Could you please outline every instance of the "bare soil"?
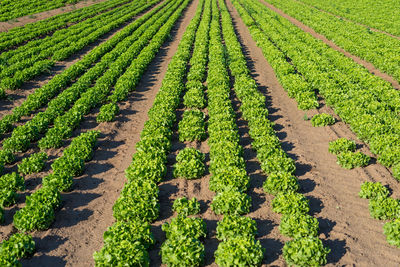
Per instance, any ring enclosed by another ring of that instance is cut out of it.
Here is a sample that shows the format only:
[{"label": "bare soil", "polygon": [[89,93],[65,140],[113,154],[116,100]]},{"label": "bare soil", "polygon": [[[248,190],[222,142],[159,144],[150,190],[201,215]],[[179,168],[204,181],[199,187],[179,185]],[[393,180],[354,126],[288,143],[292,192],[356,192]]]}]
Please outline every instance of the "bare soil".
[{"label": "bare soil", "polygon": [[24,26],[25,24],[32,23],[49,18],[54,16],[72,11],[81,8],[93,5],[94,4],[106,1],[107,0],[85,0],[79,2],[75,4],[67,4],[66,6],[55,9],[42,12],[21,17],[4,22],[0,22],[0,32],[4,32],[16,27]]}]

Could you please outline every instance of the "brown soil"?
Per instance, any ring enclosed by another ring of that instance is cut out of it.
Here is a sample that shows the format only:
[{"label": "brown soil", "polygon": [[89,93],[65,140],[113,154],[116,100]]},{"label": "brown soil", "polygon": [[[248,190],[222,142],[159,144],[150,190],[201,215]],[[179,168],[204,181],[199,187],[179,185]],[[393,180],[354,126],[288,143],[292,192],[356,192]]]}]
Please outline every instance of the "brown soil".
[{"label": "brown soil", "polygon": [[364,66],[369,72],[391,83],[394,88],[400,90],[400,83],[391,76],[383,72],[376,68],[373,64],[358,57],[346,51],[328,39],[323,35],[316,32],[311,28],[301,22],[290,16],[274,6],[268,3],[263,0],[258,0],[263,4],[275,12],[287,19],[292,23],[304,31],[310,34],[314,37],[321,40],[332,48],[340,52],[346,56],[350,58],[357,63]]},{"label": "brown soil", "polygon": [[374,28],[372,28],[369,26],[352,20],[341,16],[330,12],[322,9],[320,9],[311,5],[309,5],[303,2],[298,0],[293,0],[295,1],[311,8],[313,8],[317,10],[331,15],[341,19],[347,21],[357,24],[376,32],[382,33],[394,38],[399,39],[400,39],[400,36],[397,36],[382,30]]},{"label": "brown soil", "polygon": [[[98,110],[87,116],[80,129],[75,132],[74,137],[80,132],[98,128],[102,133],[94,157],[86,166],[85,174],[75,180],[73,190],[69,193],[62,194],[63,198],[63,206],[56,214],[56,220],[49,230],[32,233],[37,246],[37,253],[30,259],[22,261],[23,266],[93,266],[94,262],[92,258],[93,253],[101,248],[103,244],[103,232],[113,223],[112,206],[118,197],[125,182],[124,170],[128,167],[131,161],[131,156],[135,151],[134,145],[140,140],[140,133],[147,118],[147,113],[151,106],[166,71],[168,63],[176,51],[177,47],[186,27],[194,15],[197,5],[197,1],[193,1],[188,7],[172,31],[170,40],[164,44],[144,75],[135,92],[130,95],[128,99],[120,105],[120,113],[115,122],[98,124],[95,121]],[[169,195],[173,190],[165,186]]]},{"label": "brown soil", "polygon": [[[308,197],[313,215],[317,217],[320,223],[321,232],[320,236],[325,244],[330,247],[332,251],[328,258],[328,266],[398,266],[400,262],[400,255],[397,248],[389,245],[386,241],[382,230],[383,222],[370,217],[368,209],[368,201],[358,197],[361,183],[365,181],[379,181],[393,189],[397,188],[398,184],[387,169],[373,161],[368,167],[346,170],[337,165],[335,156],[328,152],[328,142],[340,137],[344,137],[357,140],[347,125],[342,122],[338,122],[333,126],[318,128],[312,127],[309,121],[303,119],[304,113],[297,109],[296,102],[288,97],[286,91],[280,86],[272,68],[264,58],[261,50],[252,39],[249,32],[230,2],[228,2],[228,8],[232,15],[235,25],[248,59],[249,65],[261,91],[267,96],[270,119],[276,124],[275,128],[286,152],[297,162],[297,174],[304,194]],[[260,197],[266,196],[266,202],[257,210],[250,215],[258,215],[270,221],[265,237],[270,239],[272,251],[266,245],[266,264],[285,266],[279,248],[284,241],[280,235],[277,227],[279,223],[278,216],[274,215],[269,207],[271,197],[263,195],[260,189]],[[366,145],[357,141],[361,151],[370,154]],[[323,106],[319,111],[334,114],[330,108]],[[399,197],[400,192],[394,192],[394,197]],[[316,113],[309,111],[308,116]]]},{"label": "brown soil", "polygon": [[54,16],[72,11],[81,8],[93,5],[94,4],[106,1],[107,0],[84,0],[86,1],[81,1],[75,4],[67,4],[66,6],[51,10],[46,11],[39,13],[28,15],[14,19],[4,22],[0,22],[0,32],[4,32],[16,27],[24,26],[25,24],[32,23],[49,18]]},{"label": "brown soil", "polygon": [[125,27],[136,20],[142,16],[147,12],[155,8],[160,5],[162,1],[161,2],[146,10],[142,12],[138,15],[127,21],[127,22],[105,34],[94,42],[88,45],[77,53],[71,56],[66,60],[62,61],[58,61],[49,71],[38,76],[31,80],[24,83],[19,89],[6,91],[7,99],[0,99],[0,118],[7,114],[10,114],[13,108],[19,106],[26,100],[27,96],[33,93],[36,89],[41,87],[49,82],[55,75],[59,74],[69,67],[74,64],[80,60],[86,55],[91,52],[92,49],[98,46],[112,38],[116,34],[121,31]]}]

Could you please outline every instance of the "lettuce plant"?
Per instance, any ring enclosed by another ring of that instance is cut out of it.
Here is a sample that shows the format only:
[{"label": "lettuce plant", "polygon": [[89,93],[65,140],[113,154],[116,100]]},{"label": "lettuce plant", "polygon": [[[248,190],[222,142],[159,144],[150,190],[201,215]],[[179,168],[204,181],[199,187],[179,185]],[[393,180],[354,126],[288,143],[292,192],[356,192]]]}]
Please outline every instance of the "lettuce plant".
[{"label": "lettuce plant", "polygon": [[174,201],[172,209],[180,215],[185,215],[185,216],[197,214],[200,212],[200,204],[195,197],[189,200],[185,197],[181,197],[183,198],[179,198]]},{"label": "lettuce plant", "polygon": [[385,224],[383,227],[384,233],[386,237],[389,244],[396,246],[400,248],[400,219],[396,219],[396,220],[389,222],[385,223]]},{"label": "lettuce plant", "polygon": [[400,162],[396,164],[395,164],[392,169],[393,175],[396,179],[400,181]]},{"label": "lettuce plant", "polygon": [[248,213],[250,210],[251,202],[251,198],[246,194],[238,191],[232,190],[228,190],[217,194],[214,198],[211,204],[211,209],[217,214],[227,214],[232,215],[236,214],[239,215]]},{"label": "lettuce plant", "polygon": [[204,259],[204,245],[198,240],[193,238],[187,237],[182,237],[177,239],[176,238],[168,239],[162,244],[160,253],[162,257],[162,262],[170,267],[187,266],[200,266]]},{"label": "lettuce plant", "polygon": [[248,236],[241,236],[239,237],[230,238],[220,243],[215,253],[215,262],[220,266],[257,266],[261,265],[264,255],[265,250],[261,245],[259,241],[256,241],[254,237]]},{"label": "lettuce plant", "polygon": [[176,158],[177,163],[174,166],[174,176],[177,178],[195,179],[203,176],[205,171],[205,164],[204,166],[205,155],[198,150],[194,148],[185,148],[179,152]]},{"label": "lettuce plant", "polygon": [[367,166],[370,160],[370,157],[366,155],[361,152],[353,152],[349,151],[347,152],[343,152],[337,155],[337,163],[341,166],[346,169],[352,169],[356,167],[362,167]]},{"label": "lettuce plant", "polygon": [[389,193],[389,190],[379,182],[373,183],[375,182],[364,182],[361,186],[361,191],[360,189],[359,196],[362,198],[371,199],[380,198],[384,198],[388,197]]},{"label": "lettuce plant", "polygon": [[195,109],[191,110],[187,110],[183,113],[183,117],[178,126],[179,135],[179,139],[181,142],[188,141],[202,141],[206,138],[205,123],[204,121],[205,117],[204,113],[202,111]]},{"label": "lettuce plant", "polygon": [[309,212],[309,202],[307,198],[301,194],[300,193],[292,192],[288,191],[290,192],[281,192],[276,195],[276,196],[272,201],[272,208],[274,212],[284,214],[307,213]]},{"label": "lettuce plant", "polygon": [[117,104],[115,103],[110,103],[103,105],[100,109],[100,111],[98,115],[97,116],[96,120],[98,123],[103,122],[109,122],[114,120],[116,115],[119,111],[119,108]]},{"label": "lettuce plant", "polygon": [[206,236],[206,226],[203,220],[199,218],[195,218],[187,217],[182,215],[178,215],[178,216],[172,219],[170,223],[167,222],[162,225],[162,229],[166,234],[167,239],[178,239],[181,237],[188,237],[198,239]]},{"label": "lettuce plant", "polygon": [[317,127],[325,126],[334,124],[335,122],[335,120],[333,116],[325,113],[320,113],[322,114],[317,114],[312,117],[311,122],[312,126]]},{"label": "lettuce plant", "polygon": [[217,223],[217,232],[216,236],[218,240],[225,241],[231,238],[242,236],[243,237],[250,236],[254,237],[257,232],[257,226],[255,221],[248,217],[236,215],[225,215],[223,219]]},{"label": "lettuce plant", "polygon": [[354,152],[356,149],[356,144],[353,140],[349,140],[345,138],[340,138],[336,140],[329,142],[329,152],[333,154],[337,155],[343,152],[349,151]]},{"label": "lettuce plant", "polygon": [[307,214],[297,213],[292,214],[287,214],[282,216],[280,226],[279,224],[279,229],[282,234],[292,238],[304,237],[309,236],[318,236],[319,224],[317,219]]},{"label": "lettuce plant", "polygon": [[371,216],[372,217],[376,219],[381,219],[382,220],[400,218],[400,204],[399,200],[389,197],[377,197],[377,198],[369,200],[369,209]]},{"label": "lettuce plant", "polygon": [[283,248],[283,255],[287,264],[290,266],[321,266],[326,264],[327,262],[326,258],[330,251],[330,249],[323,246],[322,241],[316,237],[301,237],[290,241],[285,244]]},{"label": "lettuce plant", "polygon": [[299,190],[299,184],[297,178],[292,175],[293,174],[282,172],[275,172],[270,174],[263,184],[263,188],[265,192],[275,195],[280,192],[286,192],[291,191],[295,192]]},{"label": "lettuce plant", "polygon": [[27,175],[28,174],[37,173],[41,171],[44,167],[45,166],[45,162],[48,158],[47,154],[44,152],[41,152],[33,154],[30,157],[24,158],[20,164],[18,166],[18,171],[23,174]]}]

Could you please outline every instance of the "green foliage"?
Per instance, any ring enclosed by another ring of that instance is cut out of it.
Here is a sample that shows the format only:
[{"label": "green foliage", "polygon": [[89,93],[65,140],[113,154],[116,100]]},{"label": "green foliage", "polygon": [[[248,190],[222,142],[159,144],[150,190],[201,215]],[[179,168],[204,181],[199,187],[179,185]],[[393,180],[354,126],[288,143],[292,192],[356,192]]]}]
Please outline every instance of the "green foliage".
[{"label": "green foliage", "polygon": [[205,124],[204,122],[205,116],[203,112],[194,108],[193,110],[187,110],[183,113],[183,117],[178,126],[179,130],[179,139],[181,142],[188,141],[203,141],[206,137]]},{"label": "green foliage", "polygon": [[15,203],[16,199],[16,191],[23,191],[25,188],[25,183],[24,178],[14,171],[13,173],[6,174],[0,177],[0,206],[5,207],[9,206]]},{"label": "green foliage", "polygon": [[235,215],[240,215],[248,213],[250,210],[251,202],[251,198],[246,194],[238,191],[232,190],[228,190],[217,194],[214,198],[211,204],[211,208],[216,214]]},{"label": "green foliage", "polygon": [[193,81],[191,82],[186,84],[187,90],[184,96],[184,100],[183,104],[188,108],[198,108],[200,109],[205,107],[206,103],[204,95],[205,86],[201,82],[197,81]]},{"label": "green foliage", "polygon": [[4,149],[3,149],[1,150],[0,151],[0,164],[10,164],[14,162],[15,161],[15,157],[12,151]]},{"label": "green foliage", "polygon": [[282,234],[292,238],[295,238],[311,236],[318,236],[319,224],[317,219],[307,214],[297,213],[292,214],[287,214],[282,216],[280,226],[279,224],[279,229]]},{"label": "green foliage", "polygon": [[148,253],[146,249],[143,245],[138,242],[131,242],[124,240],[113,246],[108,246],[98,252],[95,252],[93,256],[95,263],[96,267],[118,266],[119,267],[126,266],[125,263],[129,263],[129,266],[134,266],[149,267],[149,263],[150,261]]},{"label": "green foliage", "polygon": [[200,266],[204,259],[204,245],[198,240],[193,238],[187,237],[183,237],[176,239],[174,238],[166,240],[161,247],[160,253],[162,257],[162,262],[170,267],[187,266]]},{"label": "green foliage", "polygon": [[[151,227],[148,223],[137,220],[127,222],[119,221],[107,229],[103,236],[104,238],[104,247],[99,252],[95,252],[93,256],[94,257],[96,266],[108,266],[124,262],[130,262],[133,264],[137,264],[141,266],[148,266],[149,259],[148,258],[147,249],[155,243],[154,237],[151,232]],[[127,253],[138,253],[131,255],[123,255]]]},{"label": "green foliage", "polygon": [[361,152],[352,152],[348,151],[350,152],[343,152],[337,155],[337,163],[342,167],[346,169],[352,169],[356,167],[362,167],[367,166],[370,160],[370,157],[366,155]]},{"label": "green foliage", "polygon": [[257,266],[261,265],[264,255],[265,250],[261,245],[259,241],[256,241],[254,237],[247,236],[245,237],[236,237],[228,239],[220,243],[215,253],[215,261],[218,265],[222,267],[229,266]]},{"label": "green foliage", "polygon": [[116,115],[119,111],[119,108],[117,104],[115,103],[108,103],[110,104],[106,104],[101,107],[100,110],[99,114],[97,116],[96,120],[98,123],[103,122],[109,122],[114,120]]},{"label": "green foliage", "polygon": [[245,191],[248,189],[250,177],[248,176],[246,171],[244,168],[240,168],[236,166],[224,166],[226,167],[221,166],[221,167],[218,171],[214,172],[210,179],[209,184],[209,190],[216,192],[220,192],[227,191],[232,189],[236,189],[240,191]]},{"label": "green foliage", "polygon": [[217,223],[217,230],[216,228],[217,233],[216,235],[218,240],[225,241],[232,238],[239,237],[245,237],[249,236],[254,237],[257,232],[257,226],[255,221],[248,217],[236,215],[225,215],[223,219]]},{"label": "green foliage", "polygon": [[116,219],[125,221],[132,220],[142,220],[147,222],[151,222],[155,220],[158,216],[159,208],[158,198],[158,194],[159,190],[157,185],[153,182],[148,180],[133,180],[126,185],[122,191],[120,196],[116,202],[113,207],[113,214]]},{"label": "green foliage", "polygon": [[371,216],[372,217],[376,219],[381,219],[382,220],[400,218],[400,204],[399,200],[393,198],[387,197],[377,197],[379,198],[371,199],[369,201],[369,209]]},{"label": "green foliage", "polygon": [[392,169],[393,176],[398,180],[400,181],[400,161],[399,163],[395,164]]},{"label": "green foliage", "polygon": [[18,166],[18,171],[23,174],[27,175],[28,174],[37,173],[41,171],[44,167],[45,166],[45,162],[48,158],[47,154],[44,152],[41,152],[33,154],[30,157],[24,158],[20,164]]},{"label": "green foliage", "polygon": [[35,250],[35,243],[30,235],[21,233],[14,233],[8,240],[4,241],[0,244],[0,258],[5,257],[14,257],[18,259],[25,258],[33,254]]},{"label": "green foliage", "polygon": [[335,123],[335,119],[331,115],[323,113],[319,114],[317,114],[312,117],[311,122],[312,126],[317,127],[325,126],[334,124]]},{"label": "green foliage", "polygon": [[353,140],[349,140],[345,138],[339,138],[339,139],[329,142],[329,152],[333,154],[337,155],[343,152],[349,151],[354,152],[356,148],[356,144]]},{"label": "green foliage", "polygon": [[373,183],[375,182],[364,182],[361,186],[361,191],[360,189],[359,196],[362,198],[370,199],[381,198],[386,198],[389,194],[389,190],[379,182]]},{"label": "green foliage", "polygon": [[275,173],[271,173],[265,181],[263,185],[264,191],[270,194],[276,195],[280,192],[287,192],[291,191],[295,192],[299,190],[299,184],[297,178],[293,176],[293,175],[289,173],[279,172],[273,172]]},{"label": "green foliage", "polygon": [[192,218],[181,215],[179,215],[172,219],[170,223],[167,222],[162,225],[162,229],[166,234],[167,239],[179,239],[183,237],[198,239],[206,236],[206,226],[203,220],[199,218]]},{"label": "green foliage", "polygon": [[202,177],[204,175],[205,167],[204,161],[206,156],[198,150],[194,148],[185,148],[179,152],[176,158],[177,163],[174,166],[174,177],[179,178],[194,179]]},{"label": "green foliage", "polygon": [[326,256],[330,253],[330,249],[324,247],[322,241],[316,237],[300,237],[286,243],[283,248],[283,255],[287,264],[290,266],[321,266],[326,264],[327,262]]},{"label": "green foliage", "polygon": [[386,237],[389,244],[396,246],[400,248],[400,219],[396,219],[396,220],[389,222],[385,223],[385,224],[383,227],[384,233]]},{"label": "green foliage", "polygon": [[195,197],[189,200],[185,197],[181,197],[183,198],[179,198],[174,201],[172,209],[180,215],[185,215],[185,216],[197,214],[200,212],[200,204]]},{"label": "green foliage", "polygon": [[284,214],[307,213],[309,212],[309,201],[302,194],[294,192],[282,192],[278,193],[274,199],[272,201],[272,208],[274,212]]}]

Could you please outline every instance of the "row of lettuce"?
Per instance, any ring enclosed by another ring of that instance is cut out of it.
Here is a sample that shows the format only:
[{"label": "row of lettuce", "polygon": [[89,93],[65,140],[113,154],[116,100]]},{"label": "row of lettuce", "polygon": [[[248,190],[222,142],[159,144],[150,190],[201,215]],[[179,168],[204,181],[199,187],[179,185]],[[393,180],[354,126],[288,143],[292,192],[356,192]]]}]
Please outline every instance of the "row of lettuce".
[{"label": "row of lettuce", "polygon": [[397,4],[396,0],[375,1],[371,0],[365,0],[347,1],[343,0],[339,1],[330,1],[308,0],[299,0],[303,3],[336,15],[363,24],[368,27],[375,28],[392,34],[400,37],[400,27],[399,12],[397,8],[394,8]]},{"label": "row of lettuce", "polygon": [[40,0],[30,1],[24,0],[22,1],[4,0],[0,8],[0,20],[2,22],[28,15],[54,9],[65,6],[67,4],[74,4],[83,0],[56,0],[52,1]]},{"label": "row of lettuce", "polygon": [[[59,102],[71,105],[75,113],[69,111],[72,117],[78,118],[73,125],[65,122],[71,122],[67,118],[62,116],[62,110],[50,121],[43,120],[47,118],[41,115],[43,124],[28,123],[16,128],[11,136],[11,140],[16,140],[12,143],[6,140],[1,151],[2,159],[12,163],[13,153],[26,150],[31,142],[39,137],[38,127],[42,128],[40,134],[45,132],[52,121],[60,122],[63,117],[65,125],[63,135],[56,147],[63,145],[62,140],[71,137],[73,129],[78,128],[81,120],[95,107],[107,103],[107,95],[114,105],[119,101],[124,100],[129,92],[134,90],[144,71],[168,36],[173,26],[183,12],[189,1],[166,1],[161,6],[150,12],[136,23],[127,26],[127,30],[108,44],[102,47],[112,51],[105,54],[99,64],[92,68],[91,76],[97,73],[100,78],[96,81],[95,85],[85,92],[79,92],[79,88],[84,90],[85,83],[89,87],[98,77],[82,79],[82,83],[71,87],[64,91],[74,88],[75,92],[71,90],[60,98],[56,98]],[[63,156],[55,160],[51,166],[52,173],[43,178],[41,188],[31,195],[27,197],[25,206],[14,215],[14,227],[23,232],[48,229],[56,217],[55,211],[61,206],[61,197],[60,193],[71,190],[73,182],[73,177],[81,175],[84,167],[84,162],[91,159],[93,147],[98,135],[97,131],[91,131],[74,139],[69,147],[63,151]],[[34,157],[26,158],[26,164],[20,163],[19,172],[27,172],[36,171],[37,162],[43,163],[45,153],[41,152]],[[17,181],[13,189],[13,196],[15,196],[15,191],[23,189],[24,182],[22,177],[15,173],[2,176],[13,178]],[[22,144],[18,139],[12,135],[19,132],[21,137],[27,139],[28,145],[13,146],[17,143]],[[7,262],[15,262],[19,257],[5,257],[1,259]],[[114,84],[120,82],[120,90],[115,84],[113,93],[109,94]],[[76,100],[78,93],[82,93],[82,97]],[[15,253],[19,255],[17,250],[22,248],[15,247]],[[46,113],[47,117],[52,118],[50,113]],[[47,146],[38,145],[44,150]],[[105,72],[102,77],[99,72]],[[6,144],[12,144],[8,148]],[[13,240],[13,235],[9,240]]]},{"label": "row of lettuce", "polygon": [[[171,147],[172,128],[176,118],[176,110],[179,104],[181,93],[185,90],[184,82],[186,75],[187,67],[191,54],[191,49],[195,39],[195,34],[200,21],[204,1],[201,1],[194,17],[188,26],[180,42],[176,52],[169,65],[160,89],[148,114],[149,118],[141,133],[141,139],[136,145],[136,152],[132,158],[132,162],[126,172],[126,177],[128,181],[125,185],[120,196],[113,207],[113,215],[116,221],[104,234],[104,245],[102,249],[94,254],[95,266],[102,266],[125,265],[149,266],[148,250],[154,242],[150,229],[150,223],[157,219],[159,212],[159,202],[158,198],[159,190],[157,184],[166,176],[166,159]],[[186,0],[182,6],[186,6],[190,2]]]},{"label": "row of lettuce", "polygon": [[[268,0],[268,2],[314,29],[318,33],[322,34],[330,40],[347,51],[363,59],[372,63],[379,69],[392,76],[398,81],[400,81],[400,64],[398,58],[398,52],[400,40],[379,32],[373,31],[366,27],[353,22],[344,20],[332,15],[320,11],[296,1],[290,0],[279,1],[273,0]],[[390,88],[390,84],[385,85]]]},{"label": "row of lettuce", "polygon": [[0,55],[0,87],[3,91],[3,96],[5,96],[5,90],[20,88],[23,83],[50,69],[57,61],[66,59],[76,52],[97,40],[102,36],[130,20],[139,13],[158,2],[154,1],[149,3],[133,1],[133,2],[116,8],[93,17],[64,29],[60,29],[51,35],[44,38],[33,40],[15,49],[4,52]]},{"label": "row of lettuce", "polygon": [[319,93],[341,118],[356,133],[358,138],[366,142],[373,153],[378,155],[378,161],[385,166],[397,168],[400,163],[400,119],[398,115],[400,99],[400,91],[388,86],[388,83],[370,73],[363,67],[357,64],[347,57],[306,33],[258,1],[237,0],[233,2],[244,22],[248,27],[252,36],[262,50],[264,55],[274,69],[279,80],[290,96],[299,100],[297,96],[292,94],[291,84],[287,85],[285,77],[289,77],[293,74],[298,74],[302,79],[301,84],[294,79],[293,83],[305,88],[309,92],[313,94]]},{"label": "row of lettuce", "polygon": [[[169,1],[167,2],[126,27],[122,32],[93,50],[77,67],[80,67],[79,72],[83,71],[87,66],[87,71],[74,83],[49,102],[46,109],[34,115],[32,119],[13,129],[11,135],[3,140],[0,156],[0,162],[4,164],[9,163],[10,153],[25,152],[33,142],[38,141],[38,146],[42,149],[60,147],[65,139],[71,136],[74,129],[78,128],[85,115],[89,113],[94,107],[104,105],[115,83],[113,94],[109,97],[115,96],[123,90],[122,97],[118,97],[118,101],[125,99],[127,93],[134,89],[144,71],[165,39],[175,19],[169,17],[180,4]],[[3,121],[12,117],[13,121],[19,121],[25,116],[30,114],[40,107],[46,104],[44,96],[57,93],[51,91],[51,81],[48,87],[44,86],[28,97],[25,102],[14,110],[20,112],[4,117]],[[66,74],[53,78],[56,82],[68,77],[69,69]],[[131,75],[133,69],[136,82],[126,81],[127,76]],[[89,65],[94,59],[102,57],[94,66]],[[6,128],[12,129],[11,122]],[[99,118],[104,114],[100,112]],[[71,72],[77,69],[72,68]]]},{"label": "row of lettuce", "polygon": [[74,24],[116,7],[130,2],[130,0],[110,0],[94,4],[80,9],[50,17],[50,18],[31,23],[26,24],[20,27],[16,27],[4,32],[0,32],[0,51],[3,52],[3,51],[19,45],[25,42],[41,36],[52,34],[56,30],[66,26]]},{"label": "row of lettuce", "polygon": [[[35,245],[31,236],[23,233],[38,230],[44,230],[48,229],[55,219],[55,213],[61,204],[61,192],[65,192],[70,190],[72,186],[73,178],[82,174],[84,167],[84,163],[92,158],[93,152],[99,133],[98,131],[90,131],[80,135],[72,140],[71,144],[63,151],[63,155],[54,161],[51,167],[51,173],[43,178],[41,187],[33,193],[26,197],[26,205],[15,213],[13,220],[14,227],[22,233],[15,233],[7,240],[2,242],[0,246],[0,262],[2,266],[19,266],[19,259],[32,255],[35,250]],[[8,202],[2,202],[6,205],[15,203],[15,190],[24,190],[24,178],[15,173],[0,177],[1,186],[7,186],[10,191]],[[3,208],[0,206],[0,216],[3,216]]]}]

